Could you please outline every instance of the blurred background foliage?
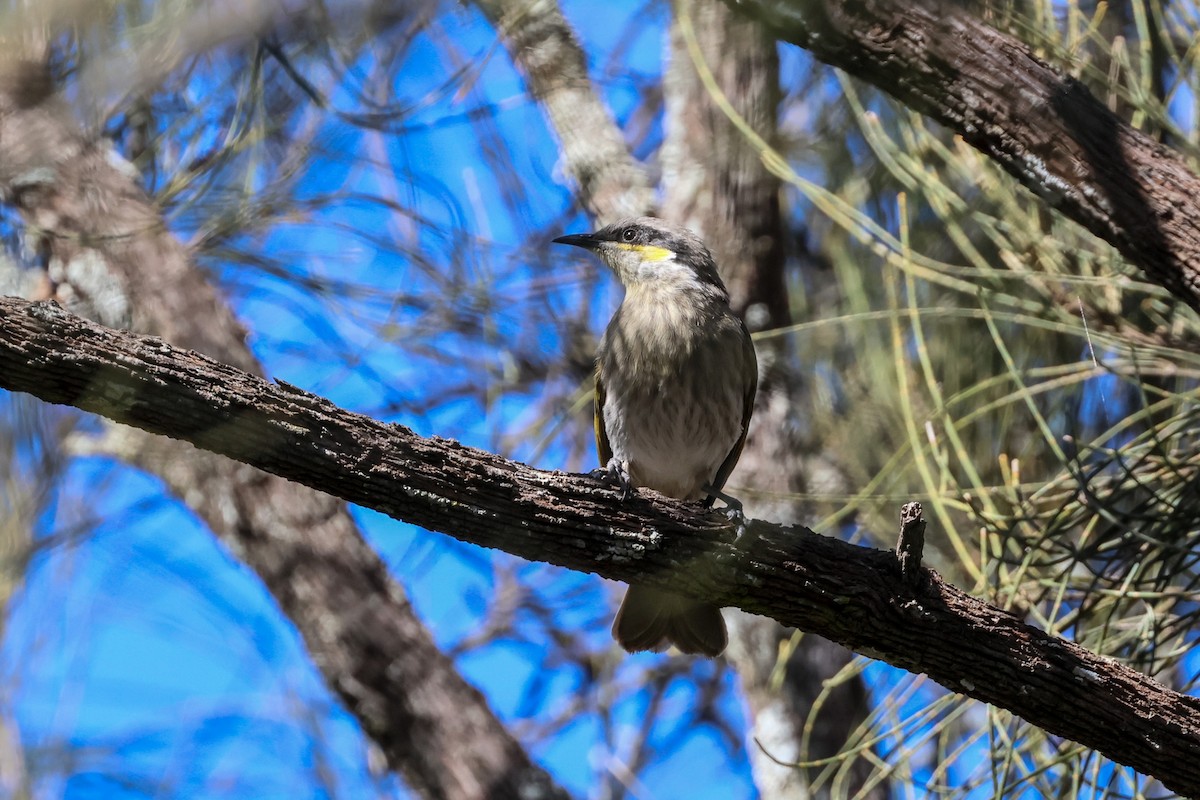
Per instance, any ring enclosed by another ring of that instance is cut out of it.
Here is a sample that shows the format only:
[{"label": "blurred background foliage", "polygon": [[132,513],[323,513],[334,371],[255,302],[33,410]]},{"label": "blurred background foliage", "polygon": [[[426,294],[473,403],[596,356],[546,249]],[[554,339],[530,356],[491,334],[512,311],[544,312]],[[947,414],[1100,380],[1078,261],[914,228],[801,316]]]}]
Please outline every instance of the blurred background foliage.
[{"label": "blurred background foliage", "polygon": [[[810,475],[802,502],[814,530],[888,548],[900,503],[919,498],[931,522],[926,560],[955,583],[1047,629],[1195,693],[1196,538],[1200,531],[1197,315],[955,137],[869,87],[781,45],[779,140],[764,146],[784,183],[791,324],[757,333],[759,344],[776,339],[805,384],[792,417],[825,470]],[[562,172],[557,143],[485,18],[470,4],[301,3],[264,37],[241,39],[236,12],[186,0],[27,4],[10,0],[0,10],[4,31],[41,26],[53,43],[56,86],[81,123],[111,141],[236,311],[268,373],[365,413],[558,470],[592,468],[590,373],[595,339],[620,295],[598,265],[547,247],[553,236],[590,227]],[[254,579],[151,479],[87,449],[100,421],[7,394],[0,398],[0,529],[6,610],[2,705],[14,796],[143,797],[390,796],[403,793],[307,663],[302,644]],[[617,586],[468,546],[360,511],[356,515],[441,643],[554,775],[582,797],[757,797],[747,762],[747,713],[724,663],[620,655],[606,634]],[[873,710],[849,747],[895,797],[1156,797],[1162,788],[1099,756],[925,681],[858,656],[842,673],[864,679]],[[1178,0],[975,2],[971,11],[1024,40],[1131,122],[1197,163],[1200,10]],[[663,133],[662,41],[672,8],[655,0],[611,5],[566,1],[596,86],[623,128],[631,150],[655,172]],[[34,295],[46,271],[12,210],[1,210],[0,284]],[[837,758],[816,767],[813,791],[842,796]],[[733,474],[733,493],[762,499]]]}]

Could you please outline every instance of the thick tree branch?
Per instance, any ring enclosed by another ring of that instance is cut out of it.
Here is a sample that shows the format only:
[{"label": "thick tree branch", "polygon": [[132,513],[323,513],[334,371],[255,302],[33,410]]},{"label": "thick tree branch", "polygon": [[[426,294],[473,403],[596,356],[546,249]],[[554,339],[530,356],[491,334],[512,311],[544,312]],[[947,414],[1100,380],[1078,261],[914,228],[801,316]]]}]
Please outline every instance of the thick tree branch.
[{"label": "thick tree branch", "polygon": [[900,101],[942,123],[999,164],[1049,204],[1117,248],[1132,263],[1195,310],[1200,310],[1200,178],[1170,149],[1122,121],[1082,85],[1036,57],[1028,46],[945,2],[901,0],[738,0],[728,5],[763,22],[776,37],[808,49],[816,58],[877,86]]},{"label": "thick tree branch", "polygon": [[917,587],[904,582],[894,554],[855,546],[801,529],[753,521],[739,541],[722,517],[700,515],[686,504],[643,494],[626,503],[617,502],[614,491],[582,476],[542,471],[446,440],[421,438],[404,428],[350,413],[292,386],[277,385],[160,340],[109,329],[67,314],[54,304],[0,299],[0,386],[99,413],[117,421],[178,438],[401,519],[523,557],[654,586],[767,615],[914,672],[924,672],[943,686],[1010,710],[1055,735],[1065,736],[1156,778],[1177,793],[1200,797],[1200,700],[1173,691],[1131,669],[1034,628],[944,582],[931,571]]}]

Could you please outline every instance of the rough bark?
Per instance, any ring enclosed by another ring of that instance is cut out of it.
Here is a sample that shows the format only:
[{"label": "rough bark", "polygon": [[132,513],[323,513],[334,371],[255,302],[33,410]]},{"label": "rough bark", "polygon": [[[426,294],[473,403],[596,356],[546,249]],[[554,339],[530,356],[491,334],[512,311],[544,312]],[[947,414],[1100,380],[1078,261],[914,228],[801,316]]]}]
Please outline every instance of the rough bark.
[{"label": "rough bark", "polygon": [[[560,797],[565,795],[496,718],[482,695],[461,677],[417,619],[402,590],[388,574],[379,556],[367,545],[341,501],[235,463],[199,454],[188,446],[127,431],[116,448],[135,465],[158,474],[261,579],[304,638],[308,651],[327,682],[383,751],[390,765],[419,796],[433,798]],[[137,184],[136,172],[113,151],[80,135],[39,63],[0,63],[0,196],[12,202],[25,217],[31,240],[41,249],[56,295],[73,307],[117,325],[128,324],[252,372],[260,371],[239,323],[162,221],[157,209]],[[109,399],[119,406],[123,401],[119,388]]]},{"label": "rough bark", "polygon": [[1080,83],[1038,58],[1028,46],[945,2],[900,0],[745,0],[726,3],[766,25],[774,36],[808,49],[816,58],[866,81],[950,128],[999,164],[1050,205],[1117,248],[1133,264],[1193,309],[1200,310],[1200,180],[1177,153],[1122,121]]},{"label": "rough bark", "polygon": [[[761,26],[735,16],[719,3],[706,0],[677,0],[670,32],[670,61],[663,80],[667,130],[662,151],[664,208],[676,221],[703,232],[730,290],[734,307],[743,314],[756,303],[759,330],[791,322],[783,271],[784,253],[779,179],[763,166],[761,155],[715,104],[695,65],[693,55],[700,58],[718,88],[752,128],[769,142],[775,138],[777,109],[780,99],[778,58],[775,42]],[[698,52],[690,51],[684,18]]]},{"label": "rough bark", "polygon": [[[911,672],[923,672],[946,688],[1010,710],[1050,733],[1077,741],[1158,780],[1183,796],[1200,796],[1200,699],[1180,694],[1125,666],[1050,635],[943,582],[935,572],[924,569],[915,585],[905,580],[894,553],[859,547],[803,529],[750,521],[740,535],[721,514],[702,515],[687,504],[643,492],[622,504],[616,490],[583,476],[541,471],[448,440],[419,438],[409,430],[354,414],[294,387],[275,384],[157,339],[106,328],[71,315],[54,304],[0,299],[0,387],[33,394],[48,402],[69,404],[196,445],[397,518],[519,556],[740,608],[820,635]],[[284,560],[280,572],[291,573],[296,566]],[[374,639],[363,624],[357,636]],[[368,580],[387,580],[383,571]]]},{"label": "rough bark", "polygon": [[[699,231],[712,248],[735,305],[758,331],[780,328],[792,322],[784,276],[784,230],[778,177],[765,168],[759,152],[716,104],[699,70],[707,70],[715,86],[761,137],[774,141],[779,100],[777,45],[761,25],[736,15],[717,0],[676,0],[670,34],[670,60],[664,76],[663,215]],[[787,644],[794,632],[765,617],[736,613],[729,616],[731,640],[728,656],[736,668],[751,720],[747,743],[757,787],[764,798],[830,797],[835,789],[865,798],[886,796],[886,783],[862,793],[873,767],[865,759],[850,759],[841,766],[844,781],[825,781],[821,790],[810,788],[821,769],[796,769],[786,764],[835,758],[869,713],[869,696],[857,677],[824,688],[852,658],[848,651],[817,636],[805,636],[792,647]],[[789,341],[781,337],[758,342],[762,375],[752,431],[730,485],[754,487],[755,495],[778,499],[743,498],[747,513],[790,524],[803,520],[804,509],[789,498],[804,490],[808,450],[789,436],[802,387],[787,351]],[[814,705],[820,701],[819,719],[813,724]]]}]

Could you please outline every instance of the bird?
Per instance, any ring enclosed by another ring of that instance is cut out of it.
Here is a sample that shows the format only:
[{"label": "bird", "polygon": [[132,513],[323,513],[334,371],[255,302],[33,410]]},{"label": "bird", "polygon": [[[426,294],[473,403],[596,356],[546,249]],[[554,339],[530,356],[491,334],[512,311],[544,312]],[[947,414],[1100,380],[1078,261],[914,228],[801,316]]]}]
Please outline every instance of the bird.
[{"label": "bird", "polygon": [[[621,220],[591,233],[564,235],[552,241],[591,250],[611,269],[624,288],[624,298],[608,324],[597,350],[594,403],[595,437],[603,475],[622,486],[626,498],[635,487],[645,487],[680,500],[701,500],[709,508],[717,496],[740,512],[740,504],[721,491],[743,450],[757,389],[757,358],[747,327],[730,307],[730,298],[709,248],[692,230],[645,216]],[[611,635],[627,652],[664,651],[672,645],[681,653],[717,657],[728,642],[725,623],[717,606],[642,585],[630,585],[614,619]]]}]

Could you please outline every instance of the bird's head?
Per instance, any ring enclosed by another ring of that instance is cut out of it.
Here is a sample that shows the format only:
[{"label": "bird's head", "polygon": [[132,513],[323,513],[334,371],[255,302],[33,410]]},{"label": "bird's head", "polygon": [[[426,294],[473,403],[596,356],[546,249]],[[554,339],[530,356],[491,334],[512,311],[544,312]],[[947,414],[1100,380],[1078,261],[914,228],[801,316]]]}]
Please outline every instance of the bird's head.
[{"label": "bird's head", "polygon": [[589,234],[574,234],[555,238],[554,242],[576,246],[595,252],[615,273],[620,282],[629,289],[651,286],[674,287],[698,286],[716,288],[725,294],[725,288],[720,278],[711,253],[698,236],[688,229],[651,217],[639,217],[622,220]]}]

